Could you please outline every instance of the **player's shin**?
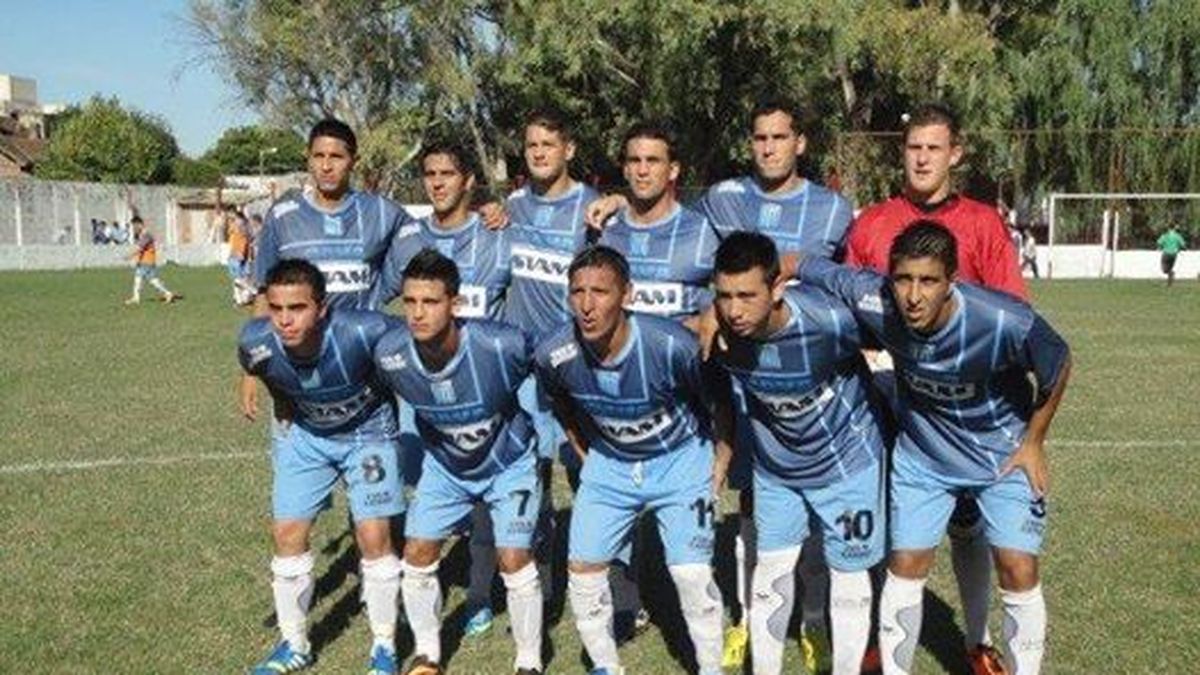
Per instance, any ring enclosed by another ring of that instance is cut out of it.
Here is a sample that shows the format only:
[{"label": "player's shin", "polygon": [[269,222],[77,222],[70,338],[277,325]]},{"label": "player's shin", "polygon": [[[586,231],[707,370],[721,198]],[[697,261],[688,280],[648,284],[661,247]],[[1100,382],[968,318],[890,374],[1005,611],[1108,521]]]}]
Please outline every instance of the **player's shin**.
[{"label": "player's shin", "polygon": [[516,647],[515,669],[527,668],[540,671],[542,667],[541,658],[541,643],[543,619],[543,603],[541,585],[537,566],[534,562],[530,562],[515,573],[501,573],[507,592],[507,601],[512,633]]},{"label": "player's shin", "polygon": [[401,562],[395,554],[390,554],[370,560],[363,559],[361,563],[363,594],[369,621],[375,644],[390,651],[394,651],[394,639],[398,613],[397,599],[400,589]]},{"label": "player's shin", "polygon": [[415,566],[406,561],[402,563],[403,573],[401,588],[407,621],[413,633],[414,639],[414,653],[425,656],[432,662],[436,663],[440,661],[440,617],[442,606],[442,596],[437,574],[439,561],[423,567]]},{"label": "player's shin", "polygon": [[310,550],[296,556],[274,557],[271,564],[273,576],[272,586],[278,623],[282,636],[296,652],[308,653],[310,649],[306,627],[307,612],[311,603],[314,587],[312,573],[314,565],[314,557]]},{"label": "player's shin", "polygon": [[830,592],[830,573],[824,554],[824,542],[820,529],[814,527],[804,542],[799,568],[800,579],[803,586],[802,609],[802,619],[805,632],[809,634],[826,631],[826,610],[829,604]]},{"label": "player's shin", "polygon": [[605,668],[618,673],[620,666],[613,629],[613,612],[611,591],[609,586],[607,569],[593,572],[569,572],[568,591],[581,641],[596,668]]},{"label": "player's shin", "polygon": [[990,602],[992,559],[991,548],[983,533],[983,519],[977,512],[974,521],[965,524],[952,521],[948,529],[951,548],[951,559],[963,609],[964,619],[965,644],[969,648],[982,644],[991,645],[991,637],[988,630],[988,613]]},{"label": "player's shin", "polygon": [[906,675],[911,671],[920,632],[922,617],[923,593],[927,578],[910,579],[897,576],[889,571],[882,592],[880,604],[880,624],[879,641],[884,675]]},{"label": "player's shin", "polygon": [[871,624],[871,611],[872,591],[869,573],[865,570],[853,572],[843,572],[831,568],[829,572],[830,586],[830,626],[832,630],[833,675],[858,675],[868,641]]},{"label": "player's shin", "polygon": [[706,563],[671,565],[669,569],[678,591],[681,607],[696,653],[696,659],[702,674],[721,672],[722,643],[722,622],[723,616],[720,592],[714,580],[711,567]]},{"label": "player's shin", "polygon": [[1010,591],[1001,589],[1001,597],[1004,609],[1004,622],[1003,637],[1010,661],[1010,672],[1022,675],[1035,675],[1039,673],[1043,656],[1047,621],[1047,612],[1041,584],[1027,591]]},{"label": "player's shin", "polygon": [[800,546],[786,549],[760,553],[753,575],[753,598],[749,610],[750,636],[755,675],[776,675],[782,671],[784,646],[795,595],[795,567],[800,554]]},{"label": "player's shin", "polygon": [[752,594],[751,588],[753,575],[757,562],[756,550],[757,546],[757,531],[754,521],[753,515],[741,515],[739,519],[739,530],[735,540],[737,598],[740,614],[738,623],[745,623],[749,614],[750,605]]}]

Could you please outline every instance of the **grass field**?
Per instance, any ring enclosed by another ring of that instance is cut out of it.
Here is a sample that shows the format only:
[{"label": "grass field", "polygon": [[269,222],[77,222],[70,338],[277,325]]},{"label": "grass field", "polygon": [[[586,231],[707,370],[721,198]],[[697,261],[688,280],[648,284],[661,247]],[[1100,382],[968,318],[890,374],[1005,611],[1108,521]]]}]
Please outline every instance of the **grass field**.
[{"label": "grass field", "polygon": [[[223,270],[164,268],[165,281],[187,297],[176,305],[121,306],[132,276],[128,270],[0,274],[0,666],[0,673],[243,673],[277,637],[264,623],[270,618],[268,511],[269,470],[264,427],[240,420],[234,405],[234,336],[245,315],[230,307]],[[1034,286],[1035,303],[1071,342],[1075,355],[1074,378],[1051,434],[1051,522],[1043,566],[1050,618],[1046,673],[1186,673],[1200,660],[1200,469],[1200,285],[1186,281],[1167,292],[1158,282],[1044,282]],[[368,637],[364,617],[357,613],[357,583],[340,503],[317,527],[319,599],[311,614],[321,673],[362,671]],[[961,672],[956,594],[944,554],[930,586],[918,670],[923,673]],[[462,642],[455,631],[461,610],[461,569],[447,564],[454,581],[447,607],[449,670],[458,673],[506,673],[513,655],[504,616],[484,639]],[[679,618],[663,603],[665,574],[649,573],[645,596],[666,632],[652,629],[621,649],[631,673],[678,673]],[[551,628],[552,672],[583,672],[569,607]],[[789,672],[802,672],[791,644]],[[401,650],[411,644],[402,628]]]}]

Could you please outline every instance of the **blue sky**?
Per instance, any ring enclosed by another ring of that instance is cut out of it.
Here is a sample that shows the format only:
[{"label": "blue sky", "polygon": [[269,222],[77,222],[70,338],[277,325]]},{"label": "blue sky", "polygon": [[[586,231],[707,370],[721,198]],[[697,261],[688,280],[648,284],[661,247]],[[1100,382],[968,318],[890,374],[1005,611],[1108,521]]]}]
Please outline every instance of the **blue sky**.
[{"label": "blue sky", "polygon": [[196,156],[212,146],[226,128],[254,123],[258,116],[238,103],[234,90],[206,66],[190,64],[196,54],[181,24],[188,0],[137,1],[133,0],[3,0],[4,10],[0,14],[0,73],[36,78],[41,103],[79,103],[96,94],[118,97],[124,104],[165,118],[184,152]]}]

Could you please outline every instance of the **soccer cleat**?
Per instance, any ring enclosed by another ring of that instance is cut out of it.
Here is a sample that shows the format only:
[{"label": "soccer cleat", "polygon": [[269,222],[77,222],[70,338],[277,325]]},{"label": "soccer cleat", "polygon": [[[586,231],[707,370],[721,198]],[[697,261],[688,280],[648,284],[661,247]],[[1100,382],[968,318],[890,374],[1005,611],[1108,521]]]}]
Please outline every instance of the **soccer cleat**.
[{"label": "soccer cleat", "polygon": [[313,660],[310,654],[293,650],[290,644],[286,640],[278,643],[271,653],[261,662],[254,667],[251,675],[277,675],[295,672],[305,669],[312,665]]},{"label": "soccer cleat", "polygon": [[971,675],[1008,675],[1000,652],[991,645],[980,644],[968,650],[967,659]]},{"label": "soccer cleat", "polygon": [[125,306],[139,304],[140,300],[137,298],[130,297],[132,298],[127,298],[124,302]]},{"label": "soccer cleat", "polygon": [[633,631],[634,636],[639,635],[650,627],[651,623],[651,617],[648,611],[644,608],[639,608],[634,618]]},{"label": "soccer cleat", "polygon": [[876,672],[882,670],[882,660],[880,651],[877,645],[868,645],[864,655],[861,668],[861,672]]},{"label": "soccer cleat", "polygon": [[487,607],[483,607],[469,617],[464,626],[464,636],[472,638],[480,636],[488,632],[492,627],[494,619],[494,615],[491,609]]},{"label": "soccer cleat", "polygon": [[431,662],[425,655],[418,655],[413,658],[404,674],[407,675],[442,675],[443,671],[438,664]]},{"label": "soccer cleat", "polygon": [[372,651],[369,663],[368,671],[368,675],[395,675],[398,671],[395,652],[377,644]]},{"label": "soccer cleat", "polygon": [[809,675],[826,672],[831,669],[831,649],[828,634],[824,629],[803,629],[800,638],[800,645],[804,667]]},{"label": "soccer cleat", "polygon": [[615,670],[601,667],[602,668],[596,668],[589,671],[588,675],[624,675],[625,671],[621,668]]},{"label": "soccer cleat", "polygon": [[745,624],[736,624],[726,629],[723,643],[722,668],[740,670],[743,666],[746,655],[748,640],[748,630]]},{"label": "soccer cleat", "polygon": [[168,293],[163,297],[163,302],[167,304],[173,303],[178,297],[173,293]]}]

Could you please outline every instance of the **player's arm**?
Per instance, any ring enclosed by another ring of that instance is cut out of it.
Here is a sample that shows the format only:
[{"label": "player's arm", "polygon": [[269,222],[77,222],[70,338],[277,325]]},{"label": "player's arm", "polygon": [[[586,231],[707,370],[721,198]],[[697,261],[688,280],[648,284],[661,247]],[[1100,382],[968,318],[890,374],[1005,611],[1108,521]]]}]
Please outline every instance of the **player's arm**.
[{"label": "player's arm", "polygon": [[582,463],[586,458],[588,447],[588,443],[580,425],[579,418],[572,399],[561,385],[553,368],[535,360],[535,375],[540,386],[547,392],[551,405],[551,411],[561,427],[568,442]]},{"label": "player's arm", "polygon": [[704,391],[709,392],[709,408],[712,416],[714,429],[714,460],[712,482],[713,495],[719,495],[724,485],[735,448],[734,443],[734,420],[732,402],[733,397],[728,372],[722,367],[708,361],[703,367],[703,378],[706,382]]},{"label": "player's arm", "polygon": [[623,193],[612,193],[598,198],[589,203],[585,208],[585,222],[589,228],[602,231],[609,218],[622,209],[627,208],[628,200]]},{"label": "player's arm", "polygon": [[1044,443],[1052,420],[1064,394],[1071,369],[1072,361],[1068,345],[1041,318],[1037,316],[1025,339],[1022,354],[1026,360],[1036,387],[1035,407],[1020,445],[1001,469],[1002,476],[1020,468],[1025,472],[1035,494],[1044,496],[1048,488],[1048,471]]}]

